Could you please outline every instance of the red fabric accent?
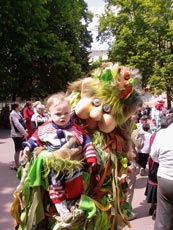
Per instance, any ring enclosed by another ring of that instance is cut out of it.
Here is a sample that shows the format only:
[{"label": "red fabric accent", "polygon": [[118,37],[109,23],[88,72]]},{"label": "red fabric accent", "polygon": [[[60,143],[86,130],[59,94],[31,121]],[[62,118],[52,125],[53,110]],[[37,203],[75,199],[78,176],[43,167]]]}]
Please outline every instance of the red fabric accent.
[{"label": "red fabric accent", "polygon": [[66,198],[67,200],[74,199],[75,199],[81,195],[83,191],[83,177],[82,175],[76,178],[71,181],[67,181],[65,185],[65,190]]},{"label": "red fabric accent", "polygon": [[151,147],[155,138],[156,134],[157,133],[153,133],[151,137],[150,138],[150,144],[149,142],[150,146]]},{"label": "red fabric accent", "polygon": [[79,130],[81,132],[83,133],[81,134],[86,134],[86,132],[82,129],[83,128],[75,123],[74,125],[78,131]]},{"label": "red fabric accent", "polygon": [[156,104],[155,107],[157,110],[163,110],[163,104]]},{"label": "red fabric accent", "polygon": [[157,183],[155,183],[148,179],[147,182],[149,184],[153,186],[157,186]]},{"label": "red fabric accent", "polygon": [[93,190],[93,193],[91,194],[97,194],[102,186],[105,179],[110,168],[110,158],[109,158],[106,163],[105,166],[104,171],[102,175],[100,180]]},{"label": "red fabric accent", "polygon": [[91,157],[86,159],[87,161],[87,163],[96,163],[97,161],[96,157]]},{"label": "red fabric accent", "polygon": [[65,200],[73,200],[77,198],[82,194],[83,190],[83,179],[82,175],[75,178],[70,181],[66,181],[64,186],[65,187],[58,191],[55,191],[54,187],[51,186],[49,189],[51,193],[50,192],[50,197],[52,201],[54,204],[59,203]]}]

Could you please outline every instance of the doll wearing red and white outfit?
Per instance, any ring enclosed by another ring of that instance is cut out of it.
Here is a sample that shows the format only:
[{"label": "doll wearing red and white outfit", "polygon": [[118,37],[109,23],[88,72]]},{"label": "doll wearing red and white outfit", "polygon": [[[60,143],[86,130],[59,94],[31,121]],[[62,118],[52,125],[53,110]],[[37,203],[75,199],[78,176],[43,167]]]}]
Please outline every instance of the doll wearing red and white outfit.
[{"label": "doll wearing red and white outfit", "polygon": [[[82,146],[82,153],[86,163],[92,166],[96,164],[96,154],[94,148],[88,135],[85,134],[84,131],[71,120],[71,110],[69,102],[64,93],[53,94],[47,101],[48,114],[50,117],[51,121],[47,122],[40,126],[38,128],[32,136],[27,142],[24,142],[24,146],[26,146],[24,150],[24,155],[28,155],[30,151],[34,150],[35,147],[39,146],[43,146],[47,150],[51,152],[61,148],[68,141],[68,137],[71,136],[75,137],[78,146]],[[76,200],[80,197],[83,191],[83,168],[74,170],[72,175],[69,176],[69,172],[67,171],[63,172],[56,176],[57,172],[52,169],[49,175],[49,192],[50,198],[54,204],[63,222],[69,222],[73,216],[71,212],[68,208],[67,201]]]}]

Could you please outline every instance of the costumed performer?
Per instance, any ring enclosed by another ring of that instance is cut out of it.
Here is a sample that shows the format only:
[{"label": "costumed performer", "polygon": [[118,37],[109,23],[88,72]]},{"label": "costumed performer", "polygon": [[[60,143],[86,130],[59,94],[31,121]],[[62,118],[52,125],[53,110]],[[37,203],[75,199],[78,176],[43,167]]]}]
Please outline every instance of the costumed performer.
[{"label": "costumed performer", "polygon": [[[127,123],[130,118],[142,104],[141,98],[138,89],[138,85],[140,77],[138,71],[116,64],[110,63],[105,63],[104,65],[91,73],[90,77],[84,78],[70,84],[67,91],[74,115],[75,123],[81,126],[90,137],[96,152],[97,160],[96,170],[93,174],[88,169],[83,172],[84,187],[84,191],[77,203],[78,207],[85,212],[85,219],[82,218],[76,222],[71,221],[65,224],[60,223],[56,216],[52,215],[50,209],[46,215],[39,216],[37,230],[41,223],[43,228],[56,230],[59,229],[84,230],[83,229],[91,230],[95,229],[114,230],[118,228],[121,224],[130,226],[127,217],[131,215],[132,210],[130,205],[126,201],[126,196],[128,189],[128,185],[126,180],[127,176],[127,169],[128,163],[132,157],[132,152],[130,132]],[[41,152],[33,163],[38,162],[42,154],[42,163],[45,169],[52,168],[46,162],[44,154]],[[35,214],[32,208],[35,207],[34,202],[26,196],[28,205],[28,199],[30,205],[28,211],[32,213],[32,216],[37,214],[36,209]],[[30,178],[30,187],[35,188],[36,183],[31,183],[30,170],[26,179]],[[57,157],[55,158],[59,160],[57,151],[52,153]],[[29,220],[19,225],[26,226]],[[45,189],[44,182],[39,184]],[[41,174],[34,174],[36,179]],[[42,205],[40,198],[38,208]],[[75,155],[80,155],[79,149]],[[58,152],[61,157],[61,151],[62,147]],[[41,176],[45,172],[42,170]],[[28,220],[31,216],[26,216]],[[16,214],[14,219],[17,219]],[[13,211],[13,217],[15,212]],[[62,157],[67,158],[67,156]],[[24,187],[26,186],[26,181]]]},{"label": "costumed performer", "polygon": [[137,110],[142,104],[141,98],[138,91],[139,89],[140,75],[138,71],[116,64],[110,63],[106,63],[106,64],[92,73],[91,76],[70,84],[68,88],[69,95],[74,112],[76,116],[76,122],[80,124],[87,132],[90,137],[97,152],[97,161],[99,165],[98,174],[96,180],[97,186],[89,186],[88,195],[94,199],[98,212],[104,214],[107,221],[107,225],[102,226],[103,221],[103,215],[99,219],[97,216],[97,221],[94,226],[99,226],[103,229],[116,229],[118,225],[120,225],[121,220],[128,225],[127,217],[131,215],[132,210],[130,205],[126,201],[126,194],[128,190],[127,181],[126,182],[128,161],[133,158],[133,149],[131,143],[131,131],[127,121]]}]

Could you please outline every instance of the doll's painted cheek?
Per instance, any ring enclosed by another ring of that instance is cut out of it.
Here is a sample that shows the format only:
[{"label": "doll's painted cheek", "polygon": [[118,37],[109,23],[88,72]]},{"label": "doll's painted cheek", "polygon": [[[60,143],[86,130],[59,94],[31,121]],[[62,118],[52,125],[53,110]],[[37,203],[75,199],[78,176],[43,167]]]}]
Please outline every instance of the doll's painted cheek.
[{"label": "doll's painted cheek", "polygon": [[99,107],[92,106],[92,108],[90,110],[90,115],[89,113],[90,118],[96,121],[101,121],[103,116],[102,106],[97,106]]},{"label": "doll's painted cheek", "polygon": [[87,98],[82,98],[78,103],[75,108],[75,112],[79,118],[84,119],[88,119],[89,117],[89,113],[91,109],[92,105],[92,103],[91,99]]},{"label": "doll's painted cheek", "polygon": [[102,119],[99,123],[98,121],[98,124],[99,130],[104,131],[102,132],[108,133],[113,131],[117,125],[115,119],[112,114],[105,114],[107,113],[103,114]]}]

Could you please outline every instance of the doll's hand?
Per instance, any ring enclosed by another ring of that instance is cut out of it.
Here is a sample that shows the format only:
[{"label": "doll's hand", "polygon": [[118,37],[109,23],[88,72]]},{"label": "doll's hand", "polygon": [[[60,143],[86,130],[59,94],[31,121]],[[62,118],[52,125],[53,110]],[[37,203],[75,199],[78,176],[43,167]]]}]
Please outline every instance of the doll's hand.
[{"label": "doll's hand", "polygon": [[26,158],[29,157],[30,150],[29,146],[26,146],[23,150],[23,154]]},{"label": "doll's hand", "polygon": [[29,146],[26,146],[23,151],[22,153],[21,164],[22,166],[26,166],[25,165],[29,158],[30,149]]},{"label": "doll's hand", "polygon": [[75,148],[62,148],[58,150],[54,151],[54,153],[53,153],[56,158],[59,158],[60,157],[64,159],[69,158],[71,160],[81,160],[83,157],[81,153],[82,152],[82,148],[83,147],[79,146]]},{"label": "doll's hand", "polygon": [[83,154],[81,154],[82,150],[82,146],[78,146],[77,148],[71,148],[70,151],[70,159],[73,160],[82,160],[83,156]]}]

